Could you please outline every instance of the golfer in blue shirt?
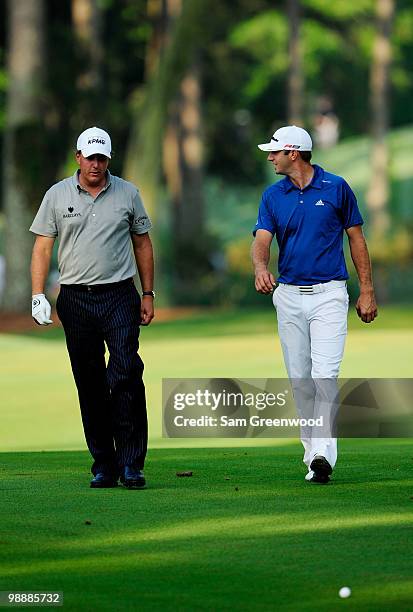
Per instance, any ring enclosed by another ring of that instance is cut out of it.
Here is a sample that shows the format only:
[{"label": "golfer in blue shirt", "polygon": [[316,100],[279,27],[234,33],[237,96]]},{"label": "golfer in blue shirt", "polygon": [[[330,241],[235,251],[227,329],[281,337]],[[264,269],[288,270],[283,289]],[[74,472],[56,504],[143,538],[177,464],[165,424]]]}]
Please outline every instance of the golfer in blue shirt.
[{"label": "golfer in blue shirt", "polygon": [[[348,237],[352,259],[359,279],[360,293],[356,305],[356,311],[363,322],[370,323],[378,315],[372,280],[370,260],[362,229],[363,222],[354,193],[344,179],[311,164],[312,141],[308,132],[298,126],[286,126],[277,130],[269,142],[257,146],[268,153],[267,159],[273,164],[276,173],[286,177],[268,188],[263,194],[254,231],[253,256],[256,290],[264,295],[273,292],[273,302],[277,312],[278,330],[287,372],[291,381],[298,413],[303,419],[323,417],[323,429],[307,426],[301,427],[301,438],[304,448],[304,462],[308,468],[306,480],[320,484],[327,484],[337,460],[337,439],[332,435],[337,406],[337,381],[347,333],[348,295],[346,285],[348,274],[343,252],[343,235],[345,230]],[[268,269],[271,243],[275,235],[279,248],[277,288],[275,277]]]}]

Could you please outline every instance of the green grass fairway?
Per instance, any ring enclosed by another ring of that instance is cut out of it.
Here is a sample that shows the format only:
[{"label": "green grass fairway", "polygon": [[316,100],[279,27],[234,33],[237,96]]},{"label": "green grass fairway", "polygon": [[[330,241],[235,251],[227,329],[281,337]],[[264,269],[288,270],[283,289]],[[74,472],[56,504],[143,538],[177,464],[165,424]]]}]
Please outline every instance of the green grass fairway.
[{"label": "green grass fairway", "polygon": [[[340,458],[333,483],[324,487],[305,483],[300,445],[279,448],[159,449],[150,451],[146,472],[150,487],[144,491],[89,489],[89,456],[84,452],[36,453],[9,453],[1,455],[0,590],[62,590],[65,598],[64,609],[70,611],[244,610],[330,612],[338,610],[367,611],[411,610],[413,595],[413,498],[412,453],[409,441],[342,441]],[[351,599],[340,600],[337,592],[342,585],[352,588]],[[176,478],[177,470],[193,470],[193,478]]]},{"label": "green grass fairway", "polygon": [[[272,378],[286,376],[280,345],[276,333],[276,317],[272,307],[269,303],[267,310],[210,311],[179,321],[159,323],[142,330],[141,353],[146,364],[145,379],[147,390],[151,446],[189,445],[190,441],[166,440],[161,438],[161,382],[164,377]],[[30,335],[0,335],[0,383],[2,406],[0,417],[0,450],[24,450],[81,449],[85,447],[79,412],[77,396],[61,329],[35,327]],[[394,306],[381,309],[379,317],[372,325],[363,325],[352,311],[349,320],[349,333],[341,373],[342,377],[408,377],[412,375],[413,351],[413,310]],[[216,441],[219,445],[255,444],[259,441],[241,440]],[[193,441],[197,446],[214,444],[213,440]]]}]

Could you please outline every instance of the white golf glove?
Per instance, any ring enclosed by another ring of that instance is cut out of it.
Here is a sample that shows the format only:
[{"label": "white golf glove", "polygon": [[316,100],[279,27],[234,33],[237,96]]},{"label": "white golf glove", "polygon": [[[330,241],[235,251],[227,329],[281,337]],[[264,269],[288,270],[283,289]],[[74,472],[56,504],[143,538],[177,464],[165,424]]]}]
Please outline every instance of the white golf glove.
[{"label": "white golf glove", "polygon": [[37,294],[32,296],[32,316],[36,323],[40,325],[48,325],[54,322],[50,319],[51,313],[51,306],[44,294]]}]

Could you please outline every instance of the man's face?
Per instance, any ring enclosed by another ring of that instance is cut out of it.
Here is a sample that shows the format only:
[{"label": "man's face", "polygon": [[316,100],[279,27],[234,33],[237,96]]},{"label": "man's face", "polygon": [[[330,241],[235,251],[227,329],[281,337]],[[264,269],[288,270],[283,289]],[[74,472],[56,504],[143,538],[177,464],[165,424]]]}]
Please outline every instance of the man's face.
[{"label": "man's face", "polygon": [[269,152],[267,159],[269,161],[273,164],[275,172],[280,175],[288,175],[288,172],[291,166],[290,152],[283,151],[273,151]]},{"label": "man's face", "polygon": [[109,159],[105,156],[101,154],[96,154],[86,157],[80,152],[75,155],[80,168],[80,175],[84,184],[90,187],[98,187],[104,185],[106,181],[106,171],[108,167]]}]

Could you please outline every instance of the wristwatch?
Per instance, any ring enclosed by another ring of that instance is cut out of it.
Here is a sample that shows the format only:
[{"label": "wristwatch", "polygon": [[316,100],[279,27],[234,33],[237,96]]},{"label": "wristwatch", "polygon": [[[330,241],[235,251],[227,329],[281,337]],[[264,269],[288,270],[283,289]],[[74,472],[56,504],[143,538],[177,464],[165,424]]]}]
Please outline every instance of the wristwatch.
[{"label": "wristwatch", "polygon": [[142,296],[152,296],[150,297],[155,298],[155,294],[156,295],[154,291],[152,290],[150,291],[144,291],[142,292]]}]

